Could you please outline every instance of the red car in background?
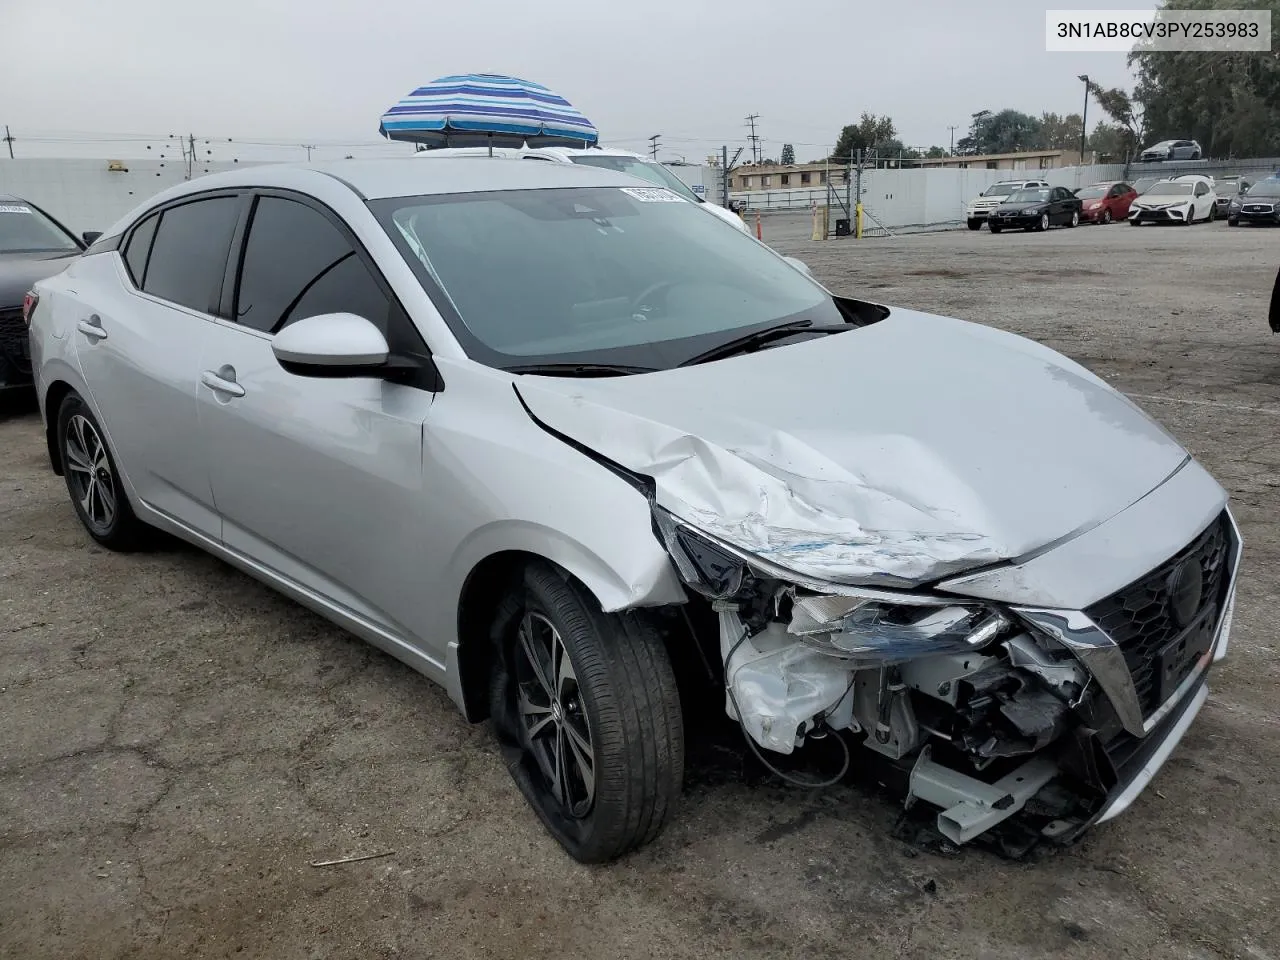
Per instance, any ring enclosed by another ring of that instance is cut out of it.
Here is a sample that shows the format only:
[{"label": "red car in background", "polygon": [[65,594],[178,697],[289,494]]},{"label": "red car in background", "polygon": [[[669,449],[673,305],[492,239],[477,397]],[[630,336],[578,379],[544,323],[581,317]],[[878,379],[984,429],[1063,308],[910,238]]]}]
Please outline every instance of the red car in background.
[{"label": "red car in background", "polygon": [[1105,182],[1082,187],[1075,191],[1075,195],[1082,200],[1081,222],[1107,223],[1125,220],[1128,216],[1130,205],[1139,194],[1134,187],[1125,182]]}]

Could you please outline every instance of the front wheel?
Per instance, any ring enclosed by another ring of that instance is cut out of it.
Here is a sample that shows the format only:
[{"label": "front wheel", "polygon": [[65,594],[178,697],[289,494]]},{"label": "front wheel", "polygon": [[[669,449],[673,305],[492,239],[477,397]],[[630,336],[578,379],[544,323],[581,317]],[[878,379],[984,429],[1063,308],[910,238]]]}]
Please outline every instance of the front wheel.
[{"label": "front wheel", "polygon": [[1238,219],[1232,218],[1227,218],[1227,225],[1230,227],[1238,227],[1239,223]]},{"label": "front wheel", "polygon": [[132,510],[114,459],[105,441],[104,432],[90,409],[78,395],[71,393],[63,401],[57,413],[56,439],[66,485],[78,517],[92,538],[109,549],[125,552],[137,549],[145,544],[149,531]]},{"label": "front wheel", "polygon": [[1136,218],[1133,218],[1128,221],[1130,225],[1135,227],[1140,226],[1140,220]]},{"label": "front wheel", "polygon": [[981,219],[971,218],[967,220],[967,226],[969,230],[974,231],[980,230],[983,222]]},{"label": "front wheel", "polygon": [[508,591],[495,620],[490,708],[499,745],[511,775],[546,828],[574,859],[588,864],[611,860],[651,841],[668,821],[682,787],[684,752],[683,723],[674,673],[662,640],[652,622],[636,614],[604,614],[588,592],[553,565],[541,563],[530,565]]},{"label": "front wheel", "polygon": [[998,234],[1002,231],[1002,227],[998,226],[993,223],[989,225],[989,229],[992,234]]},{"label": "front wheel", "polygon": [[1035,229],[1042,232],[1047,230],[1050,225],[1050,219],[1048,214],[1044,213],[1040,217],[1039,221]]},{"label": "front wheel", "polygon": [[1105,225],[1111,223],[1113,218],[1110,209],[1104,209],[1100,222]]}]

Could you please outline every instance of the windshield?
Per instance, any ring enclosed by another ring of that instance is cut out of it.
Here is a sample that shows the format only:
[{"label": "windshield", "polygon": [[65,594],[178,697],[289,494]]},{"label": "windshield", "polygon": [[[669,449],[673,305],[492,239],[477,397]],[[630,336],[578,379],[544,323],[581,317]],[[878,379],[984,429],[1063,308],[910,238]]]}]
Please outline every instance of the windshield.
[{"label": "windshield", "polygon": [[1015,192],[1018,188],[1019,184],[998,183],[990,186],[981,195],[985,197],[1006,197]]},{"label": "windshield", "polygon": [[1194,188],[1193,184],[1184,182],[1163,181],[1155,184],[1147,191],[1146,196],[1177,196],[1192,195]]},{"label": "windshield", "polygon": [[1090,186],[1082,188],[1075,195],[1081,199],[1097,199],[1105,197],[1110,189],[1110,185],[1104,184],[1105,185]]},{"label": "windshield", "polygon": [[1143,178],[1138,180],[1134,184],[1134,189],[1138,195],[1142,195],[1149,191],[1152,186],[1159,181],[1159,178]]},{"label": "windshield", "polygon": [[1266,197],[1271,198],[1280,197],[1280,180],[1270,181],[1260,181],[1252,187],[1245,193],[1249,198]]},{"label": "windshield", "polygon": [[40,211],[26,203],[0,200],[0,253],[78,252],[80,248],[74,239]]},{"label": "windshield", "polygon": [[1173,145],[1173,141],[1161,141],[1147,148],[1144,152],[1161,151],[1166,151]]},{"label": "windshield", "polygon": [[735,338],[784,322],[810,321],[815,325],[847,322],[825,290],[758,242],[718,218],[707,217],[691,203],[665,189],[638,186],[524,190],[380,200],[369,204],[441,309],[470,358],[495,367],[544,363],[622,364],[665,369]]},{"label": "windshield", "polygon": [[1009,202],[1020,203],[1030,203],[1047,201],[1049,197],[1049,190],[1045,188],[1020,190],[1011,197]]},{"label": "windshield", "polygon": [[612,170],[640,178],[672,190],[687,200],[701,202],[689,187],[666,167],[661,164],[632,157],[603,155],[583,155],[570,158],[575,163]]}]

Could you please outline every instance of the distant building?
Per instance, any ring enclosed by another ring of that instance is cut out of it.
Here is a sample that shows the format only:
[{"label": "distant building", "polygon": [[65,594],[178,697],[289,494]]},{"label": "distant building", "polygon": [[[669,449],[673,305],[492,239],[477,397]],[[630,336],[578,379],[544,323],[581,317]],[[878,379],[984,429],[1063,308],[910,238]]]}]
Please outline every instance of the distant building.
[{"label": "distant building", "polygon": [[[812,163],[785,165],[767,163],[739,166],[733,171],[730,189],[736,191],[772,190],[795,188],[816,188],[826,186],[829,179],[832,184],[841,185],[847,182],[848,172],[843,164],[820,161]],[[877,165],[907,168],[960,168],[1012,170],[1042,170],[1075,165],[1081,159],[1078,151],[1056,149],[999,154],[907,160],[880,157]]]}]

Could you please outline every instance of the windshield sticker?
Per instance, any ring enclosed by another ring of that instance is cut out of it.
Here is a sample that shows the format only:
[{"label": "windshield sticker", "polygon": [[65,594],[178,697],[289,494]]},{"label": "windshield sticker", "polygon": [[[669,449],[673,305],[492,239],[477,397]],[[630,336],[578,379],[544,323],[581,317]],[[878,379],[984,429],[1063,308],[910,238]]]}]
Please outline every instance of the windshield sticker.
[{"label": "windshield sticker", "polygon": [[668,189],[659,187],[647,188],[621,188],[622,192],[641,202],[689,202],[685,199]]},{"label": "windshield sticker", "polygon": [[0,204],[0,213],[27,214],[31,214],[31,211],[30,207],[21,205],[6,205]]}]

